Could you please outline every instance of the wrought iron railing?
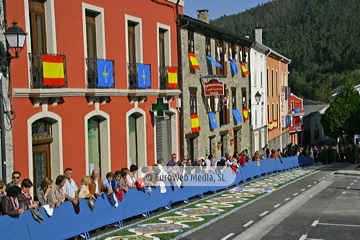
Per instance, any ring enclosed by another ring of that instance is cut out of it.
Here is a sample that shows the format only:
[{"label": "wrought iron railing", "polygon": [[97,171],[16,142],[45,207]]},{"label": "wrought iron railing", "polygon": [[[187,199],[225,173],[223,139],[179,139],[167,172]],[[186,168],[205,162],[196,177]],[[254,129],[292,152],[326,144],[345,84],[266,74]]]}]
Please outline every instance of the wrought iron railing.
[{"label": "wrought iron railing", "polygon": [[[109,60],[94,58],[85,58],[86,62],[87,70],[86,74],[87,80],[87,88],[103,88],[101,89],[114,88],[115,86],[115,75],[114,60]],[[107,61],[113,62],[112,63],[112,71],[106,70],[106,66],[104,69],[98,69],[98,60]],[[100,82],[98,76],[100,70],[101,71],[100,73],[104,75],[106,77],[101,81]],[[111,74],[111,76],[108,75]]]},{"label": "wrought iron railing", "polygon": [[[151,88],[151,86],[145,87],[141,87],[138,80],[143,81],[143,79],[139,79],[138,74],[138,63],[128,63],[128,88],[131,89],[142,89]],[[151,65],[149,64],[141,64],[144,65],[149,66],[149,72],[150,76],[147,76],[150,78],[145,78],[144,80],[149,79],[151,84]]]},{"label": "wrought iron railing", "polygon": [[173,68],[178,69],[177,67],[161,66],[159,68],[159,77],[160,85],[160,89],[174,89],[173,87],[169,87],[168,80],[168,68]]},{"label": "wrought iron railing", "polygon": [[[66,55],[54,54],[33,53],[29,53],[30,71],[31,84],[31,88],[60,88],[67,87],[67,76],[66,71],[67,73],[66,62]],[[44,68],[43,55],[57,56],[61,58],[63,66],[63,75],[64,79],[59,81],[60,80],[54,81],[45,81],[44,83]]]}]

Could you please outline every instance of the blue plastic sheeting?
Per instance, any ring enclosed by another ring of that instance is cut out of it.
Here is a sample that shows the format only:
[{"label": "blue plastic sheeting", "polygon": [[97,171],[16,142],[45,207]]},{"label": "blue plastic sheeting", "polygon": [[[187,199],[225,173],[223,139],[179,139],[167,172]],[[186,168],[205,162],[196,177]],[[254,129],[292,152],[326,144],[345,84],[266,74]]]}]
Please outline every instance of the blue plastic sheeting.
[{"label": "blue plastic sheeting", "polygon": [[[91,211],[84,199],[80,199],[80,213],[76,214],[71,203],[66,202],[58,208],[54,209],[53,216],[48,217],[43,208],[40,208],[45,220],[40,223],[34,220],[30,211],[25,211],[25,213],[15,218],[7,216],[0,216],[0,223],[1,239],[31,239],[35,240],[50,239],[65,239],[82,234],[86,234],[90,231],[106,225],[120,222],[125,219],[155,210],[161,207],[170,206],[171,203],[187,200],[192,197],[211,191],[215,192],[237,184],[244,180],[269,173],[293,168],[314,163],[311,158],[307,156],[295,157],[283,158],[283,163],[278,159],[270,159],[260,160],[260,166],[255,162],[248,162],[246,166],[241,166],[239,170],[235,174],[230,167],[224,172],[217,174],[211,174],[216,181],[210,182],[205,182],[199,185],[199,181],[185,181],[181,189],[173,182],[165,182],[166,188],[166,193],[161,193],[160,187],[151,187],[151,193],[148,192],[146,188],[140,190],[132,188],[127,192],[123,194],[123,200],[119,202],[119,206],[116,208],[110,205],[105,195],[98,196],[94,211]],[[198,174],[198,178],[203,179],[205,174]],[[232,179],[228,183],[226,179]]]}]

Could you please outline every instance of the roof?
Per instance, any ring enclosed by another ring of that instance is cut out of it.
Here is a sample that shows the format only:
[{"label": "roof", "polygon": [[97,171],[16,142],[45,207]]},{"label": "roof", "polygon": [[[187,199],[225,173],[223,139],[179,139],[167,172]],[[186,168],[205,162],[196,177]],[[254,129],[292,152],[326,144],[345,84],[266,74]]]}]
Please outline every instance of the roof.
[{"label": "roof", "polygon": [[303,103],[304,107],[306,105],[327,105],[326,103],[312,100],[307,99],[303,99]]},{"label": "roof", "polygon": [[180,24],[180,28],[185,28],[191,31],[204,34],[204,35],[235,44],[238,44],[245,47],[251,47],[255,42],[255,41],[243,36],[235,34],[231,32],[224,30],[223,29],[209,24],[182,14],[179,14],[178,17],[181,23]]},{"label": "roof", "polygon": [[[330,91],[330,94],[331,92],[333,96],[335,96],[340,93],[341,89],[342,91],[342,86],[340,86]],[[360,92],[360,85],[356,85],[355,87],[354,85],[354,89]]]},{"label": "roof", "polygon": [[330,105],[329,104],[317,101],[306,99],[304,99],[303,102],[303,108],[305,111],[305,117],[311,117],[318,113],[325,108],[326,108]]}]

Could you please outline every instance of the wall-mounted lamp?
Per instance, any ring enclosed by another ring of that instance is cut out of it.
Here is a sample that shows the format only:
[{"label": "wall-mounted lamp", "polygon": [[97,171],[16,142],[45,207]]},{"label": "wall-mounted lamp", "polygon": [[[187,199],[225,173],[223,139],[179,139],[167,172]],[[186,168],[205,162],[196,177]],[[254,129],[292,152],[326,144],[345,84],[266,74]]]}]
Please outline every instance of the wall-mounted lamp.
[{"label": "wall-mounted lamp", "polygon": [[24,46],[25,41],[27,33],[24,32],[21,28],[17,26],[17,22],[15,21],[11,23],[14,24],[6,30],[4,34],[6,38],[8,44],[11,49],[15,52],[15,56],[11,56],[11,58],[18,58],[19,56],[19,54]]},{"label": "wall-mounted lamp", "polygon": [[255,95],[255,99],[258,105],[259,105],[259,103],[261,99],[262,96],[259,92],[258,90]]}]

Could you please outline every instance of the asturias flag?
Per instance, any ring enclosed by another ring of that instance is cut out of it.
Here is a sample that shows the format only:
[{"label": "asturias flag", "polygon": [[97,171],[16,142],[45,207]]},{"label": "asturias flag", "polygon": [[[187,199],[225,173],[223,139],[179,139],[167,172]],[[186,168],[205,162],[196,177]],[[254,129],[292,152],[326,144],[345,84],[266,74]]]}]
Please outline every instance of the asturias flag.
[{"label": "asturias flag", "polygon": [[232,61],[230,61],[230,64],[233,71],[234,75],[238,74],[238,70],[236,64],[236,62]]},{"label": "asturias flag", "polygon": [[197,60],[196,55],[193,53],[189,52],[188,55],[190,59],[190,61],[194,69],[196,69],[200,70],[200,67]]},{"label": "asturias flag", "polygon": [[168,67],[168,88],[178,88],[178,81],[177,68],[174,68]]},{"label": "asturias flag", "polygon": [[43,74],[43,84],[46,86],[64,86],[65,84],[64,65],[62,56],[57,56],[42,54]]},{"label": "asturias flag", "polygon": [[191,131],[194,132],[199,132],[200,130],[200,125],[199,121],[198,114],[191,114]]},{"label": "asturias flag", "polygon": [[215,113],[212,112],[208,113],[208,114],[210,125],[213,130],[218,128],[217,122],[216,119]]},{"label": "asturias flag", "polygon": [[149,88],[151,87],[150,70],[150,65],[141,64],[137,64],[138,78],[138,87],[141,88]]},{"label": "asturias flag", "polygon": [[113,87],[114,80],[113,73],[113,62],[111,61],[101,60],[97,60],[98,81],[97,86],[100,87]]},{"label": "asturias flag", "polygon": [[242,122],[242,119],[240,113],[238,109],[232,109],[233,115],[235,119],[236,123],[238,123]]},{"label": "asturias flag", "polygon": [[210,56],[206,56],[207,59],[211,62],[217,67],[222,68],[222,65],[216,61],[211,57]]}]

